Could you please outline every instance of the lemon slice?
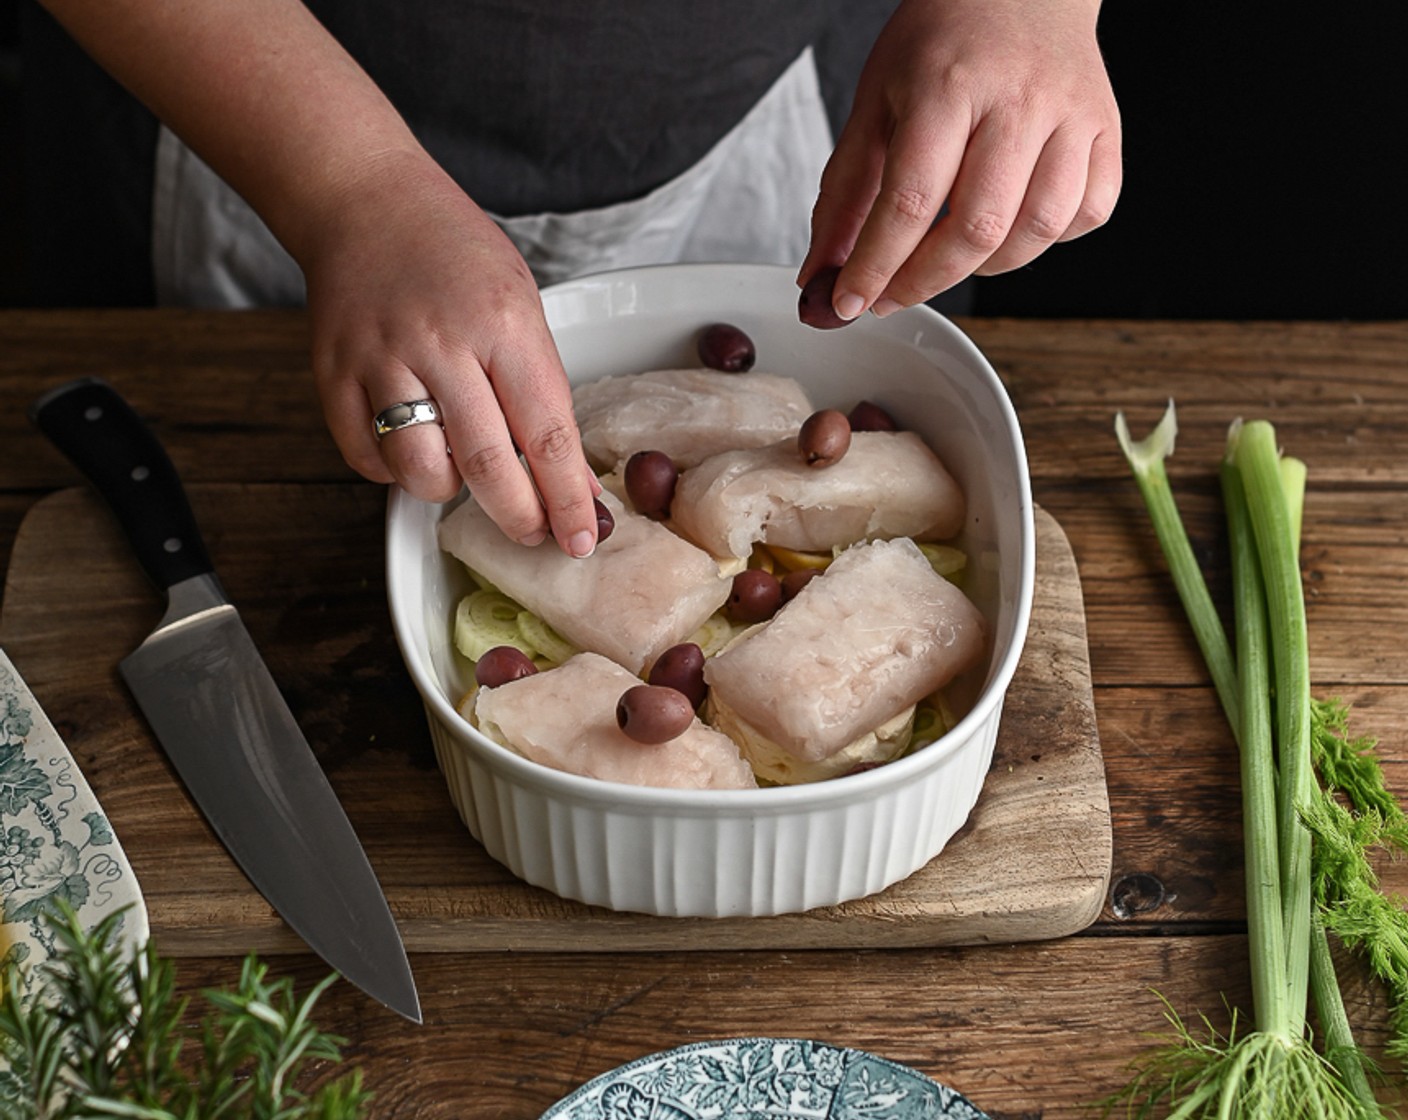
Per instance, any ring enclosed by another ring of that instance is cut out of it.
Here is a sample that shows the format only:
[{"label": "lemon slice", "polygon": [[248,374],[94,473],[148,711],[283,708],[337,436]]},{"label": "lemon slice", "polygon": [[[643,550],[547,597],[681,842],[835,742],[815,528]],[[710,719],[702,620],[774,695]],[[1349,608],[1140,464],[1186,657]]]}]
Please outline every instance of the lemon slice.
[{"label": "lemon slice", "polygon": [[776,561],[788,570],[814,569],[818,570],[826,568],[834,558],[831,553],[802,552],[775,545],[764,545],[765,550],[770,552]]}]

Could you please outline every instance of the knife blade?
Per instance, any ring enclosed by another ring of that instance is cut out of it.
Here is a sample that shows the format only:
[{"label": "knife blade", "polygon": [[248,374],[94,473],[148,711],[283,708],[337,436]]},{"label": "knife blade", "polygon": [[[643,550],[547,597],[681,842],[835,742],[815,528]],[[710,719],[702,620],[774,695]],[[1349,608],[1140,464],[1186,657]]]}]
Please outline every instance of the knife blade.
[{"label": "knife blade", "polygon": [[104,380],[84,377],[51,390],[35,401],[29,412],[39,429],[82,471],[113,510],[146,574],[167,596],[167,609],[153,632],[120,665],[120,671],[159,742],[208,823],[253,884],[299,936],[345,978],[402,1016],[420,1023],[419,1000],[401,937],[372,867],[334,791],[213,568],[180,479],[164,449],[130,405]]}]

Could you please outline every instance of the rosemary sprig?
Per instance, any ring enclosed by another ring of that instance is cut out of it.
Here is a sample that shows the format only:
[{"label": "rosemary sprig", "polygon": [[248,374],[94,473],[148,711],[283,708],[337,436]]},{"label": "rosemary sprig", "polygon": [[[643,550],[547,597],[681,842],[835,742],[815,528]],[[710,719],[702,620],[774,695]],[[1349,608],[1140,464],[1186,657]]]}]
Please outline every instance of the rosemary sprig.
[{"label": "rosemary sprig", "polygon": [[266,966],[250,954],[235,989],[203,992],[209,1010],[198,1023],[191,1020],[188,1000],[177,997],[174,967],[149,941],[142,950],[124,954],[115,941],[123,912],[108,915],[89,932],[68,907],[51,919],[57,952],[28,975],[13,966],[6,975],[0,1013],[0,1116],[8,1120],[93,1120],[110,1117],[131,1120],[359,1120],[369,1099],[357,1070],[308,1091],[305,1076],[313,1062],[339,1063],[344,1040],[319,1030],[311,1021],[315,1003],[337,976],[330,976],[299,999],[289,979],[270,981]]}]

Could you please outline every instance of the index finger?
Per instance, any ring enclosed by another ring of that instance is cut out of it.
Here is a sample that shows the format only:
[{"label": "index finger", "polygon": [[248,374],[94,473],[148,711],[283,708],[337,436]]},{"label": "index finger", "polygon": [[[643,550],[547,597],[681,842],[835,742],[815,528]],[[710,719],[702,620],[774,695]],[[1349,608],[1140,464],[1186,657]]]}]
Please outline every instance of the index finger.
[{"label": "index finger", "polygon": [[928,117],[912,117],[899,124],[888,146],[880,186],[850,255],[837,278],[833,303],[842,318],[855,318],[874,303],[935,222],[961,166],[970,123],[958,114],[940,112]]},{"label": "index finger", "polygon": [[798,287],[804,287],[814,274],[822,268],[842,265],[853,249],[857,237],[874,202],[884,167],[885,145],[880,123],[856,111],[845,125],[821,175],[817,199],[812,210],[809,246],[797,276]]},{"label": "index finger", "polygon": [[487,372],[508,427],[524,457],[547,514],[553,536],[567,554],[581,558],[591,554],[597,544],[597,518],[594,499],[599,487],[586,461],[574,413],[570,386],[546,325],[530,345],[518,346],[496,357],[487,365]]},{"label": "index finger", "polygon": [[531,547],[547,536],[548,522],[538,490],[518,457],[505,417],[486,370],[476,363],[474,369],[440,369],[425,379],[439,405],[446,438],[456,470],[487,515],[511,539]]}]

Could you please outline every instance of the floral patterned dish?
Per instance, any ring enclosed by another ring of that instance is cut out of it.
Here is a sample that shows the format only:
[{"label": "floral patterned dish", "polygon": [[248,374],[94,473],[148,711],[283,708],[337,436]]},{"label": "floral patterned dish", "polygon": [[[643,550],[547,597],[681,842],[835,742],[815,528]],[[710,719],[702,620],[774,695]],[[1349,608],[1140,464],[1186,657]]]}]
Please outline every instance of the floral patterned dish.
[{"label": "floral patterned dish", "polygon": [[0,650],[0,975],[13,962],[27,978],[53,951],[53,933],[44,917],[62,901],[70,905],[88,929],[109,914],[126,906],[118,937],[132,949],[145,943],[149,930],[145,905],[133,871],[101,808],[59,735],[7,656]]},{"label": "floral patterned dish", "polygon": [[909,1068],[864,1052],[801,1039],[741,1038],[692,1044],[643,1057],[593,1079],[544,1113],[541,1120],[751,1120],[756,1117],[795,1118],[799,1120],[990,1120],[962,1095]]}]

